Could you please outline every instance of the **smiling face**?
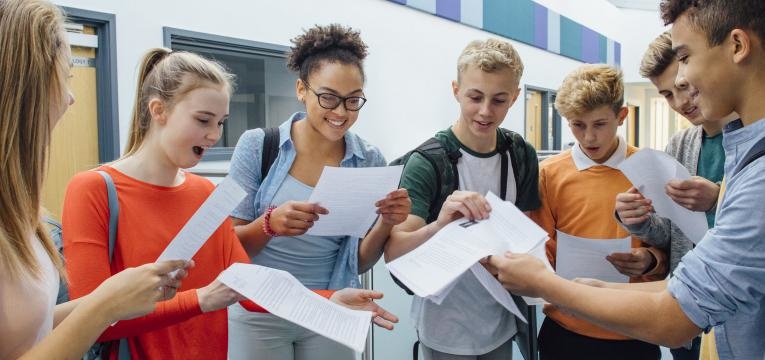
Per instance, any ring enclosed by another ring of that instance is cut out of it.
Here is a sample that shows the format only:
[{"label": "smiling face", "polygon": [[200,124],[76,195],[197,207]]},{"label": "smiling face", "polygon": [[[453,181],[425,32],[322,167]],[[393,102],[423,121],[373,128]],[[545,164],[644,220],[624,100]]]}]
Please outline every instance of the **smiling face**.
[{"label": "smiling face", "polygon": [[[155,116],[159,139],[159,145],[170,162],[179,168],[189,168],[195,166],[201,159],[205,151],[211,147],[220,139],[223,125],[229,113],[229,95],[223,88],[210,85],[199,87],[186,93],[166,114],[161,112]],[[157,105],[158,99],[153,99],[150,104],[150,109]]]},{"label": "smiling face", "polygon": [[678,68],[678,61],[673,61],[661,75],[649,79],[655,86],[658,91],[666,100],[669,106],[688,120],[694,125],[699,125],[703,123],[704,119],[699,108],[693,104],[692,94],[696,94],[698,92],[686,82],[684,78],[678,78],[677,74]]},{"label": "smiling face", "polygon": [[611,157],[619,145],[619,141],[616,134],[618,127],[622,125],[628,112],[627,108],[622,108],[617,114],[609,105],[604,105],[582,115],[572,116],[568,121],[573,134],[577,140],[578,145],[585,155],[597,163],[604,163]]},{"label": "smiling face", "polygon": [[347,110],[342,102],[335,109],[327,109],[321,106],[317,94],[327,93],[343,97],[363,97],[363,76],[358,66],[351,64],[346,64],[335,62],[325,62],[308,76],[307,82],[310,88],[301,80],[297,81],[296,88],[298,99],[306,104],[307,121],[311,128],[330,141],[339,141],[357,120],[360,110],[353,111]]},{"label": "smiling face", "polygon": [[487,72],[475,65],[469,65],[460,75],[459,80],[452,83],[454,95],[460,106],[460,117],[455,127],[455,131],[467,135],[472,138],[490,141],[494,141],[496,130],[504,120],[509,109],[515,101],[519,93],[518,80],[510,69],[506,68],[491,72]]},{"label": "smiling face", "polygon": [[728,49],[735,46],[728,38],[719,45],[710,47],[706,37],[702,31],[694,27],[690,22],[687,15],[681,15],[674,24],[672,30],[672,42],[679,64],[676,83],[680,84],[685,81],[697,91],[690,94],[693,99],[691,103],[699,108],[703,117],[709,119],[722,119],[735,110],[739,95],[738,88],[740,84],[737,80],[733,69],[734,63],[726,54]]}]

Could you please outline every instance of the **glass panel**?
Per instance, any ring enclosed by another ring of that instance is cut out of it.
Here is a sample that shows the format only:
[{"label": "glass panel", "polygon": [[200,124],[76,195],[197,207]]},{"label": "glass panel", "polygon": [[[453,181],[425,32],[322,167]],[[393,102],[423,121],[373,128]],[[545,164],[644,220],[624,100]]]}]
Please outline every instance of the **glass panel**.
[{"label": "glass panel", "polygon": [[202,48],[186,45],[175,44],[172,49],[194,52],[208,58],[214,59],[224,64],[236,77],[235,93],[231,97],[229,119],[225,122],[223,135],[215,147],[234,147],[242,133],[249,129],[261,127],[277,127],[293,113],[304,109],[303,105],[297,101],[295,94],[295,83],[297,78],[286,66],[286,59],[282,57],[262,55],[245,54],[222,50]]}]

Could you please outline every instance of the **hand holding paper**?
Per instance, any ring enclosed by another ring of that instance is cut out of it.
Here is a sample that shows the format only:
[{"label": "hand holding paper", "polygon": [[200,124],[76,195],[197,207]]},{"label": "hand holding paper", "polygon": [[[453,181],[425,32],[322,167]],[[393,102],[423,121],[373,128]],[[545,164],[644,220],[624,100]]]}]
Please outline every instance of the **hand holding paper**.
[{"label": "hand holding paper", "polygon": [[330,167],[326,166],[308,201],[312,203],[316,203],[328,210],[329,214],[321,216],[307,232],[307,234],[323,236],[342,235],[348,235],[361,238],[365,235],[377,217],[375,203],[397,188],[403,166],[359,168]]},{"label": "hand holding paper", "polygon": [[372,313],[368,311],[351,310],[334,303],[307,289],[293,276],[287,272],[256,265],[236,263],[232,265],[219,276],[218,280],[264,308],[272,314],[294,323],[351,348],[358,352],[362,352],[365,344]]},{"label": "hand holding paper", "polygon": [[[683,232],[690,240],[696,243],[702,239],[708,228],[704,212],[694,212],[678,204],[669,197],[665,190],[665,185],[673,179],[687,180],[692,178],[687,169],[666,153],[651,149],[642,149],[629,157],[618,166],[622,172],[644,196],[652,201],[653,207],[658,215],[671,219]],[[651,171],[644,170],[651,169]]]},{"label": "hand holding paper", "polygon": [[426,242],[408,253],[387,264],[389,271],[410,288],[417,296],[426,297],[434,295],[438,298],[443,297],[442,291],[450,284],[479,260],[487,255],[504,253],[509,250],[521,253],[530,251],[547,238],[547,234],[512,204],[501,200],[496,195],[489,193],[486,198],[492,210],[487,220],[469,220],[462,218],[452,222],[445,226]]}]

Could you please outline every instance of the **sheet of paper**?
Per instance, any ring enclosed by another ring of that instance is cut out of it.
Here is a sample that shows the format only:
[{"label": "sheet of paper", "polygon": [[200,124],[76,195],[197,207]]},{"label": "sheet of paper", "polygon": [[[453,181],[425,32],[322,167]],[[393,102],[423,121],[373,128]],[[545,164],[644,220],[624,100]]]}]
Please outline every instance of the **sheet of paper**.
[{"label": "sheet of paper", "polygon": [[321,236],[348,235],[361,238],[365,235],[377,217],[375,203],[397,188],[399,183],[403,166],[356,168],[333,167],[325,166],[320,178],[308,201],[317,203],[328,210],[329,214],[321,216],[308,231],[307,234]]},{"label": "sheet of paper", "polygon": [[364,350],[372,316],[372,312],[351,310],[341,306],[307,289],[293,276],[287,272],[258,265],[235,263],[218,276],[218,280],[239,293],[266,309],[272,314],[310,330],[346,346],[360,353]]},{"label": "sheet of paper", "polygon": [[606,256],[618,252],[631,252],[631,237],[626,237],[622,239],[601,239],[595,240],[572,236],[559,231],[557,232],[556,269],[559,276],[570,280],[578,277],[585,278],[592,278],[610,282],[625,283],[629,281],[629,277],[620,273],[611,263],[606,260]]},{"label": "sheet of paper", "polygon": [[438,294],[481,258],[490,255],[502,255],[509,250],[519,253],[523,253],[531,250],[547,238],[547,234],[532,221],[510,203],[501,200],[491,193],[486,196],[492,208],[489,219],[478,221],[459,219],[447,225],[422,245],[397,259],[386,264],[390,272],[405,284],[416,294],[421,297],[427,297]]},{"label": "sheet of paper", "polygon": [[524,322],[527,323],[526,317],[517,306],[509,292],[480,264],[476,263],[469,269],[472,273],[479,281],[483,286],[498,303]]},{"label": "sheet of paper", "polygon": [[453,281],[449,284],[443,289],[437,293],[433,295],[427,297],[427,299],[438,305],[442,304],[443,301],[455,287],[459,281],[460,277],[459,277]]},{"label": "sheet of paper", "polygon": [[510,251],[514,253],[528,253],[549,238],[545,230],[541,228],[510,202],[504,201],[493,193],[490,192],[485,196],[492,208],[490,215],[490,223],[499,245],[498,249],[502,254],[506,251]]},{"label": "sheet of paper", "polygon": [[228,177],[219,184],[213,192],[187,222],[159,257],[157,261],[170,260],[190,260],[209,238],[220,226],[247,194],[235,180]]},{"label": "sheet of paper", "polygon": [[[552,272],[555,272],[550,263],[546,253],[546,241],[541,243],[531,250],[528,254],[532,255],[540,259],[545,265],[548,270]],[[531,306],[534,305],[544,305],[549,303],[542,298],[537,298],[522,296],[527,305]]]},{"label": "sheet of paper", "polygon": [[681,206],[671,199],[665,192],[665,186],[670,180],[675,179],[685,180],[692,177],[686,168],[670,155],[664,152],[652,149],[641,149],[621,163],[620,170],[646,198],[651,199],[657,215],[671,219],[693,243],[697,243],[701,240],[708,229],[705,212],[695,212]]}]

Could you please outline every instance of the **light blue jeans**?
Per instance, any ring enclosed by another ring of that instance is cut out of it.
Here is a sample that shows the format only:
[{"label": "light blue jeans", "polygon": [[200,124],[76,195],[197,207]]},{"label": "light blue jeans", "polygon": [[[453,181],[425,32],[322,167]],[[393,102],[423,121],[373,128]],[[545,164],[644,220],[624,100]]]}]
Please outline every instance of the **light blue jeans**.
[{"label": "light blue jeans", "polygon": [[228,328],[228,358],[232,360],[249,359],[284,360],[356,360],[355,352],[349,348],[304,328],[267,313],[254,313],[243,309],[237,303],[228,308],[229,315]]},{"label": "light blue jeans", "polygon": [[424,360],[512,360],[513,350],[513,339],[511,339],[490,352],[482,355],[456,355],[444,353],[434,350],[420,343],[420,347],[423,354]]}]

